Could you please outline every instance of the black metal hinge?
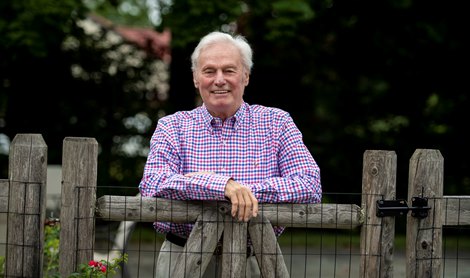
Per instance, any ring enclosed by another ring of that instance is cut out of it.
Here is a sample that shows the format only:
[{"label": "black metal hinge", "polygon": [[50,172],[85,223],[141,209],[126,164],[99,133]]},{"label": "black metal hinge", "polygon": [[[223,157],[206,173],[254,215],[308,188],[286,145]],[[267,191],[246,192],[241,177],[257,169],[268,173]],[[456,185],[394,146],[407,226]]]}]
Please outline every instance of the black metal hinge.
[{"label": "black metal hinge", "polygon": [[413,206],[409,207],[406,200],[377,200],[376,213],[376,217],[397,216],[406,215],[411,210],[411,216],[418,218],[426,218],[428,215],[428,211],[430,208],[428,205],[428,199],[421,197],[412,197],[412,205]]}]

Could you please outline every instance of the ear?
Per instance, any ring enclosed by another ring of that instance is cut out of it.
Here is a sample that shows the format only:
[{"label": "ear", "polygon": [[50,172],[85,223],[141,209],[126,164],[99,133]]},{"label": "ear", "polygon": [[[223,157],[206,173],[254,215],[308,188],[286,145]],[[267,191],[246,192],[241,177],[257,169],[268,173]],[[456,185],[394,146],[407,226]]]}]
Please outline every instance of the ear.
[{"label": "ear", "polygon": [[249,80],[250,76],[249,72],[245,71],[244,85],[247,86],[249,84]]},{"label": "ear", "polygon": [[195,88],[198,88],[199,86],[199,82],[198,82],[196,74],[193,72],[193,81]]}]

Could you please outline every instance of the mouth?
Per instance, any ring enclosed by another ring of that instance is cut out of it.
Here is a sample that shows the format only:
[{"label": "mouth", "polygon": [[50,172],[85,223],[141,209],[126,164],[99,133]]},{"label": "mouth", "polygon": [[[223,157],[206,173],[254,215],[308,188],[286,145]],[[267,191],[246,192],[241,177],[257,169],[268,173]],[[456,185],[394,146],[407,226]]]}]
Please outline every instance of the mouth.
[{"label": "mouth", "polygon": [[214,90],[216,91],[211,91],[212,94],[220,95],[227,94],[230,92],[227,90]]}]

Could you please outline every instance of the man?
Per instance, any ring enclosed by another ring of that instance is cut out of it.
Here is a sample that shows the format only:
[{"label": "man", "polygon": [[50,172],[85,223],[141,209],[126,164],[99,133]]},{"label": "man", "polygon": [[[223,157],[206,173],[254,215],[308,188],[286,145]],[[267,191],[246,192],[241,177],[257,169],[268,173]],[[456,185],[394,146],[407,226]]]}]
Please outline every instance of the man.
[{"label": "man", "polygon": [[[219,32],[212,32],[201,39],[191,56],[194,85],[199,91],[203,104],[191,111],[183,111],[161,118],[152,137],[150,151],[139,188],[143,196],[147,196],[183,200],[230,200],[232,216],[240,221],[248,221],[258,213],[258,203],[317,203],[321,201],[321,191],[319,167],[302,141],[302,136],[289,114],[279,109],[247,104],[243,101],[244,89],[248,85],[252,66],[252,49],[242,36],[233,36]],[[154,224],[157,231],[166,234],[166,239],[162,246],[157,263],[157,277],[171,277],[170,269],[175,259],[175,251],[181,251],[193,225],[189,224],[159,223]],[[256,261],[252,256],[246,270],[260,271],[252,268]],[[283,228],[275,227],[275,233],[279,236]]]}]

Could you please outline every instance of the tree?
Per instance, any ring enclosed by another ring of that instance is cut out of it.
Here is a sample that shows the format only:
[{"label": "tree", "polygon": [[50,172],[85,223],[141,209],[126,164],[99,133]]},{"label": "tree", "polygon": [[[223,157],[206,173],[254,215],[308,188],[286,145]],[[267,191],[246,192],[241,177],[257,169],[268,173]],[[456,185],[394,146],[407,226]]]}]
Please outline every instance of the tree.
[{"label": "tree", "polygon": [[470,152],[465,143],[469,138],[460,119],[469,118],[465,79],[461,70],[467,60],[463,10],[457,2],[443,6],[436,3],[400,1],[280,1],[226,1],[215,3],[208,1],[175,1],[163,18],[163,26],[172,29],[175,59],[172,65],[170,96],[174,109],[189,109],[193,104],[194,90],[191,83],[188,58],[198,38],[211,30],[235,31],[246,36],[254,48],[255,65],[245,99],[249,102],[280,107],[290,112],[303,133],[305,142],[319,162],[326,192],[342,192],[346,189],[361,192],[362,154],[367,149],[383,149],[396,150],[399,160],[398,194],[405,198],[408,160],[416,148],[440,149],[446,159],[446,193],[470,192],[469,164],[465,158]]},{"label": "tree", "polygon": [[[30,1],[19,1],[21,2],[3,1],[0,5],[0,31],[2,35],[0,39],[0,75],[1,79],[0,90],[0,133],[4,134],[4,138],[12,138],[18,132],[55,132],[48,124],[53,122],[59,116],[53,112],[60,110],[52,97],[67,91],[65,87],[60,85],[58,81],[67,79],[60,48],[63,38],[73,30],[74,21],[82,17],[84,13],[84,8],[79,0],[66,0],[58,3],[48,0]],[[6,152],[1,155],[2,165],[6,165]],[[5,176],[7,167],[1,167]]]},{"label": "tree", "polygon": [[[158,116],[164,113],[163,107],[167,89],[167,66],[164,62],[132,44],[127,42],[114,31],[93,20],[85,14],[86,9],[81,4],[69,1],[69,5],[55,7],[52,2],[44,0],[39,8],[32,2],[2,4],[2,13],[7,12],[13,16],[5,27],[5,48],[3,52],[10,60],[2,61],[2,101],[6,101],[2,108],[2,118],[5,124],[1,132],[12,138],[18,133],[42,133],[48,146],[48,158],[50,164],[60,164],[62,140],[67,136],[88,137],[95,137],[100,144],[99,171],[99,184],[107,186],[116,185],[131,187],[136,191],[146,157],[148,142]],[[27,26],[32,20],[23,23],[24,18],[33,17],[35,25],[28,30]],[[15,36],[23,39],[15,42]],[[24,32],[23,36],[15,32]]]},{"label": "tree", "polygon": [[[142,69],[134,69],[132,78],[123,71],[111,76],[105,74],[111,63],[102,57],[107,50],[99,49],[98,41],[87,45],[82,52],[63,52],[61,48],[65,34],[77,31],[72,23],[84,13],[81,4],[70,0],[62,4],[63,10],[53,9],[47,0],[41,0],[37,5],[31,1],[1,4],[0,32],[7,35],[0,38],[2,74],[0,117],[3,121],[2,133],[12,136],[22,130],[48,132],[46,143],[58,145],[65,135],[94,136],[107,150],[118,149],[114,139],[138,135],[144,147],[157,120],[157,115],[195,107],[197,95],[192,84],[189,56],[200,37],[213,30],[241,33],[247,37],[254,50],[254,67],[246,95],[247,102],[279,107],[291,113],[303,134],[305,142],[320,165],[325,192],[361,191],[362,153],[368,149],[394,149],[398,156],[398,195],[405,198],[406,192],[408,160],[416,148],[440,149],[446,160],[445,194],[468,194],[470,190],[469,138],[465,120],[470,118],[469,101],[464,69],[468,60],[464,7],[457,0],[443,5],[434,1],[339,1],[283,0],[267,1],[239,0],[213,1],[203,0],[171,1],[154,1],[155,6],[148,7],[148,1],[134,0],[98,1],[93,10],[119,23],[137,22],[153,26],[158,30],[171,29],[172,47],[168,101],[158,100],[150,104],[142,99],[132,97],[140,94],[136,88],[126,92],[125,85],[138,83]],[[124,175],[130,178],[111,180],[135,184],[139,178],[144,157],[123,160],[109,151],[109,164],[125,162],[136,167],[125,166],[102,168],[121,173],[121,169],[135,169]],[[123,124],[138,115],[148,115],[152,127],[140,132]],[[100,82],[70,76],[71,64],[78,64],[94,77],[101,72]],[[58,100],[48,103],[48,110],[56,113],[52,116],[44,116],[38,105],[49,95],[56,95]],[[28,113],[16,120],[13,115],[22,115],[11,107],[24,107]],[[161,14],[161,22],[149,20],[148,14]],[[66,80],[68,86],[61,86],[51,80]],[[38,40],[46,31],[49,35],[43,40]],[[32,21],[45,21],[30,27]],[[39,88],[46,93],[37,95]]]}]

